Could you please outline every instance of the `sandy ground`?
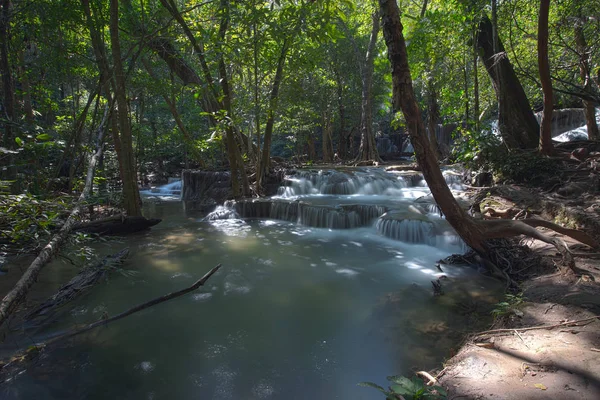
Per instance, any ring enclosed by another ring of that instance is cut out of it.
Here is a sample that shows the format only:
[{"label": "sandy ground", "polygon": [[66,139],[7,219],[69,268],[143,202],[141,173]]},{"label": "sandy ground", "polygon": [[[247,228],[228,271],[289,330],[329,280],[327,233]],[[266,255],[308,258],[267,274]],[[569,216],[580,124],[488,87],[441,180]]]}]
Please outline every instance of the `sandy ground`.
[{"label": "sandy ground", "polygon": [[[583,277],[569,276],[554,272],[531,279],[523,283],[523,296],[525,301],[512,316],[505,318],[504,328],[516,328],[505,332],[472,336],[456,355],[446,363],[446,368],[439,374],[441,384],[448,389],[448,399],[589,399],[600,400],[600,319],[591,317],[600,316],[600,261],[597,253],[590,253],[583,257],[576,257],[576,265],[583,270]],[[554,249],[542,243],[534,242],[531,246],[544,254],[550,262],[559,262]],[[521,330],[518,328],[563,324],[551,329]],[[569,325],[563,323],[588,319],[589,320]],[[577,253],[585,253],[584,249],[578,249]]]}]

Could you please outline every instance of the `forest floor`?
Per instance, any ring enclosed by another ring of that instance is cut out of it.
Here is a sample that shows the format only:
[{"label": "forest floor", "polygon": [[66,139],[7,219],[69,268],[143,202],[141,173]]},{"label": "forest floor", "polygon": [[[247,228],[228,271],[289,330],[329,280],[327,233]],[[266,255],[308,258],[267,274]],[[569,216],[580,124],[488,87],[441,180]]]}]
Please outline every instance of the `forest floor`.
[{"label": "forest floor", "polygon": [[[563,236],[574,255],[578,274],[561,272],[561,258],[553,246],[536,240],[526,241],[530,248],[542,256],[540,265],[532,265],[531,271],[519,281],[522,294],[509,298],[505,314],[494,323],[493,332],[470,335],[456,355],[446,362],[438,375],[439,382],[448,390],[448,399],[600,399],[600,318],[600,269],[600,253]],[[575,228],[582,228],[597,239],[600,234],[600,197],[594,184],[581,192],[558,195],[556,190],[546,191],[536,188],[508,185],[490,188],[480,210],[484,216],[491,217],[524,211]],[[526,329],[545,325],[545,329]]]}]

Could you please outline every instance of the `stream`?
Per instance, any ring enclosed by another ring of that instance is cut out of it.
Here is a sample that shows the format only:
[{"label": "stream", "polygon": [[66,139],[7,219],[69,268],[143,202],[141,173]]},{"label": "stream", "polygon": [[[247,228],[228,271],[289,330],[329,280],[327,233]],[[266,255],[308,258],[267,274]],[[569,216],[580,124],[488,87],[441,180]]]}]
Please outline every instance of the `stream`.
[{"label": "stream", "polygon": [[[72,305],[56,322],[41,329],[4,340],[2,351],[40,341],[74,325],[96,321],[106,313],[111,316],[142,302],[189,286],[216,264],[224,265],[201,289],[75,338],[46,353],[26,369],[14,373],[0,388],[1,399],[265,399],[382,399],[376,390],[356,386],[364,380],[386,385],[385,376],[396,374],[410,375],[415,369],[435,368],[456,349],[465,332],[489,325],[490,308],[497,301],[503,285],[479,273],[476,266],[442,266],[443,273],[435,267],[436,261],[454,253],[464,252],[465,247],[439,213],[418,173],[397,173],[368,168],[340,171],[299,171],[287,177],[277,196],[270,199],[227,203],[208,216],[197,213],[190,204],[179,201],[177,183],[158,191],[144,193],[144,215],[164,220],[150,231],[91,245],[99,255],[112,254],[127,246],[132,250],[123,273],[115,272]],[[60,277],[72,276],[77,269],[59,259],[46,268],[42,278],[55,291]],[[431,281],[443,274],[444,296],[433,296]],[[461,185],[453,171],[445,171],[448,184],[459,194]]]}]

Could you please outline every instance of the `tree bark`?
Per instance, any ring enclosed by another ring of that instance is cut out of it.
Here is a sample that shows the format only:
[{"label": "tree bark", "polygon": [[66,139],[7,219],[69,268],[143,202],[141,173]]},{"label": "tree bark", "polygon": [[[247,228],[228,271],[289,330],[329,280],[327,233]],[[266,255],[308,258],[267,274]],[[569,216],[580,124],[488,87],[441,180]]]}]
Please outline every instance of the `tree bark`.
[{"label": "tree bark", "polygon": [[478,53],[477,49],[478,33],[478,29],[475,28],[473,34],[473,85],[474,107],[474,127],[476,132],[479,132],[480,109],[479,91],[478,68]]},{"label": "tree bark", "polygon": [[121,55],[118,24],[119,20],[119,5],[118,0],[110,0],[110,20],[109,27],[113,59],[114,89],[117,107],[118,122],[120,133],[119,137],[121,146],[122,176],[123,184],[124,206],[128,216],[142,216],[141,204],[141,200],[137,183],[137,178],[136,165],[134,157],[129,110],[126,93],[125,75],[121,59]]},{"label": "tree bark", "polygon": [[322,133],[322,144],[323,160],[325,163],[329,163],[333,161],[333,148],[331,127],[331,123],[330,119],[329,110],[325,110],[322,114],[322,121],[321,125]]},{"label": "tree bark", "polygon": [[[590,58],[590,53],[585,38],[582,27],[580,25],[576,25],[574,30],[575,36],[575,40],[580,59],[579,62],[580,76],[584,86],[584,90],[591,90],[591,84],[592,80],[589,60]],[[600,140],[600,134],[595,114],[595,106],[593,102],[582,99],[588,133],[588,140]],[[600,75],[600,67],[599,69],[599,77]]]},{"label": "tree bark", "polygon": [[377,39],[380,27],[380,15],[379,10],[375,10],[372,15],[372,28],[368,47],[362,69],[362,96],[361,119],[361,141],[357,161],[381,161],[376,146],[375,139],[372,128],[373,123],[372,114],[372,85],[374,66],[374,61]]},{"label": "tree bark", "polygon": [[[10,64],[9,54],[10,28],[12,5],[10,0],[2,0],[0,14],[0,73],[2,74],[3,100],[2,109],[3,119],[3,133],[1,133],[3,146],[9,149],[15,148],[15,136],[13,130],[13,125],[15,122],[15,94],[14,81]],[[3,165],[7,167],[5,171],[0,175],[3,179],[10,180],[16,179],[16,169],[13,164],[15,158],[13,154],[8,154],[3,161]],[[14,186],[12,190],[17,190]]]},{"label": "tree bark", "polygon": [[263,179],[266,175],[270,167],[270,154],[273,130],[275,117],[278,103],[280,86],[283,79],[283,70],[287,55],[289,43],[289,39],[285,38],[283,42],[280,55],[278,59],[276,71],[270,95],[269,106],[267,113],[267,118],[264,135],[264,143],[262,149],[262,154],[258,163],[257,180],[257,189],[261,187]]},{"label": "tree bark", "polygon": [[346,131],[345,118],[345,106],[343,101],[344,97],[344,90],[342,77],[336,65],[334,71],[336,78],[337,93],[338,109],[339,117],[340,121],[338,145],[338,156],[341,160],[345,160],[347,157],[347,143],[348,135]]},{"label": "tree bark", "polygon": [[388,48],[388,57],[392,65],[393,105],[394,109],[401,110],[405,118],[410,139],[415,151],[416,158],[435,200],[442,210],[448,221],[469,246],[479,252],[485,252],[486,248],[480,231],[454,198],[444,179],[429,141],[414,92],[408,61],[405,41],[402,33],[403,29],[396,0],[379,0],[381,11],[384,38]]},{"label": "tree bark", "polygon": [[553,110],[553,94],[548,55],[548,24],[550,0],[541,0],[540,4],[538,26],[538,64],[543,94],[543,105],[544,105],[541,123],[539,149],[542,154],[549,155],[553,153],[553,149],[551,129]]},{"label": "tree bark", "polygon": [[477,44],[486,69],[491,78],[498,102],[498,124],[502,138],[509,149],[518,149],[537,148],[539,139],[539,125],[534,115],[524,90],[520,83],[508,58],[501,41],[497,39],[497,51],[494,51],[494,31],[491,20],[484,14],[479,23],[477,39]]}]

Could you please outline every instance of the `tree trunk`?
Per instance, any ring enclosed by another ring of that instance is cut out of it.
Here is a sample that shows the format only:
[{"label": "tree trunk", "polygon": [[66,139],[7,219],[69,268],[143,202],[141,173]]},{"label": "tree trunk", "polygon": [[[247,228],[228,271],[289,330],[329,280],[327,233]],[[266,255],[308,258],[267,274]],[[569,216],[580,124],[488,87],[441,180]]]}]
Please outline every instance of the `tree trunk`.
[{"label": "tree trunk", "polygon": [[269,171],[270,165],[270,154],[274,122],[277,108],[280,85],[283,79],[283,71],[288,51],[289,41],[286,37],[283,42],[280,55],[278,59],[277,66],[270,95],[269,103],[269,107],[267,111],[267,118],[264,135],[264,143],[262,149],[262,155],[258,164],[257,179],[257,189],[261,187],[263,179]]},{"label": "tree trunk", "polygon": [[442,174],[433,151],[431,147],[415,96],[409,67],[405,41],[402,33],[403,29],[396,0],[379,0],[381,10],[383,33],[388,49],[388,57],[392,65],[393,104],[394,108],[402,111],[405,118],[409,135],[414,148],[417,161],[429,186],[434,198],[449,222],[468,245],[478,252],[485,252],[486,247],[482,239],[481,232],[454,198]]},{"label": "tree trunk", "polygon": [[[575,30],[575,40],[580,59],[579,62],[580,74],[585,90],[591,90],[591,82],[592,80],[589,60],[590,58],[590,51],[586,43],[586,42],[582,27],[580,25],[576,25]],[[595,113],[595,107],[593,102],[586,100],[582,100],[588,133],[588,140],[600,140],[600,135]],[[600,77],[600,67],[598,71]]]},{"label": "tree trunk", "polygon": [[374,66],[374,61],[377,39],[380,27],[380,15],[378,9],[372,13],[372,29],[369,43],[362,70],[362,96],[361,119],[361,141],[357,161],[381,161],[376,147],[375,138],[372,129],[373,122],[372,117],[372,85]]},{"label": "tree trunk", "polygon": [[322,114],[322,121],[321,125],[322,131],[322,143],[323,161],[326,163],[331,163],[333,160],[333,148],[331,126],[331,122],[329,114],[329,110],[325,110]]},{"label": "tree trunk", "polygon": [[480,131],[479,130],[480,110],[479,91],[478,70],[478,53],[477,49],[478,33],[478,29],[475,28],[473,34],[473,85],[474,107],[474,127],[476,132]]},{"label": "tree trunk", "polygon": [[503,140],[509,149],[537,148],[539,139],[539,125],[534,115],[524,90],[519,81],[507,56],[501,41],[497,39],[497,52],[494,51],[494,31],[491,20],[484,14],[479,23],[477,42],[478,47],[487,71],[490,76],[498,101],[498,124]]},{"label": "tree trunk", "polygon": [[[226,130],[227,141],[227,148],[229,157],[232,176],[232,182],[234,194],[238,193],[242,196],[246,196],[250,194],[249,184],[239,145],[243,145],[237,142],[237,138],[238,132],[228,120]],[[222,49],[219,47],[220,55],[218,65],[218,69],[223,98],[222,102],[222,106],[225,111],[228,118],[232,121],[233,117],[231,104],[232,100],[232,95]],[[219,33],[220,43],[224,43],[229,25],[230,18],[229,11],[229,0],[221,0],[221,16],[219,28]],[[236,188],[238,175],[241,181],[239,188]]]},{"label": "tree trunk", "polygon": [[550,0],[541,0],[540,4],[538,26],[538,64],[543,94],[543,105],[544,105],[541,124],[539,148],[540,152],[545,155],[550,155],[553,151],[552,137],[551,130],[553,110],[553,94],[548,55],[548,24]]},{"label": "tree trunk", "polygon": [[316,154],[315,141],[313,135],[310,133],[308,133],[307,141],[308,153],[308,159],[311,161],[315,161],[317,157]]},{"label": "tree trunk", "polygon": [[135,165],[131,129],[131,124],[126,94],[125,75],[121,59],[121,54],[119,38],[119,29],[118,25],[119,17],[119,9],[118,0],[110,0],[110,22],[109,26],[113,60],[113,68],[115,85],[114,89],[117,107],[117,111],[120,133],[119,137],[121,146],[122,175],[123,183],[124,207],[128,216],[142,216],[141,201],[137,182],[136,163]]},{"label": "tree trunk", "polygon": [[[0,72],[2,75],[3,99],[2,109],[3,119],[3,128],[2,140],[3,146],[9,149],[15,148],[15,136],[13,130],[13,125],[15,122],[15,99],[14,82],[11,69],[9,56],[10,52],[9,48],[10,34],[10,22],[12,10],[11,0],[2,0],[0,14]],[[8,154],[3,160],[3,166],[9,167],[1,175],[2,179],[11,180],[16,179],[16,169],[14,166],[14,155]]]},{"label": "tree trunk", "polygon": [[339,132],[338,147],[337,152],[339,159],[344,160],[347,158],[347,142],[348,136],[346,131],[345,120],[345,108],[343,98],[344,93],[342,76],[336,66],[334,69],[334,71],[336,78],[337,94],[338,106],[338,110],[340,122]]}]

